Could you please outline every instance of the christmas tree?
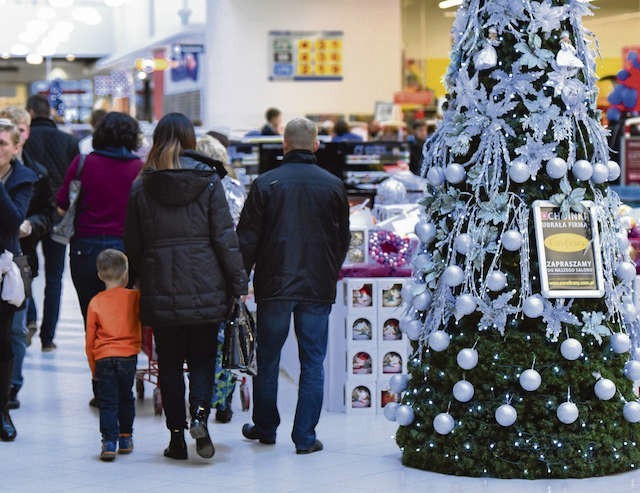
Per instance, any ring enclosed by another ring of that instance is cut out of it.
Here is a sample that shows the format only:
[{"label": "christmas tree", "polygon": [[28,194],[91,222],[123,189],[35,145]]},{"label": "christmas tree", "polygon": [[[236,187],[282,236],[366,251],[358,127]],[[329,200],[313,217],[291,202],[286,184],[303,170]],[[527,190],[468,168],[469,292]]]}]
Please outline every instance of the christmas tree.
[{"label": "christmas tree", "polygon": [[414,279],[404,287],[408,310],[401,324],[414,349],[409,366],[410,377],[393,376],[391,389],[403,393],[401,403],[388,405],[384,414],[400,423],[396,437],[405,465],[449,474],[509,478],[590,477],[630,470],[640,463],[640,448],[636,446],[640,408],[633,391],[633,379],[640,379],[638,320],[631,289],[636,267],[629,260],[627,238],[618,218],[619,200],[606,184],[620,176],[620,167],[610,159],[605,135],[596,107],[595,42],[582,26],[582,17],[593,13],[590,0],[464,0],[453,27],[454,47],[445,81],[448,92],[443,121],[425,146],[423,172],[429,184],[424,201],[424,214],[416,229],[422,248],[413,261]]}]

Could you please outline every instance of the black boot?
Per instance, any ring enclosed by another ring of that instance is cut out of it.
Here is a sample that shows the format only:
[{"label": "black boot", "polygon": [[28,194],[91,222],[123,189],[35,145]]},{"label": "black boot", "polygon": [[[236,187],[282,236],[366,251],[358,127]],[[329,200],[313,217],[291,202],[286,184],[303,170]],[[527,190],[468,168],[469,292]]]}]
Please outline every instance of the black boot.
[{"label": "black boot", "polygon": [[204,458],[210,458],[214,456],[215,450],[209,434],[207,426],[208,414],[203,406],[199,406],[195,411],[191,420],[190,433],[192,437],[196,440],[196,450],[199,455]]},{"label": "black boot", "polygon": [[188,457],[187,452],[187,448],[186,443],[184,437],[184,429],[176,429],[171,431],[171,437],[169,446],[164,450],[164,456],[170,458],[178,460],[186,460]]},{"label": "black boot", "polygon": [[10,382],[13,366],[13,360],[9,360],[7,361],[0,361],[0,439],[3,441],[12,441],[16,438],[17,432],[9,414],[7,407],[9,396]]},{"label": "black boot", "polygon": [[20,408],[20,402],[17,397],[17,395],[19,391],[18,387],[12,385],[10,389],[9,396],[8,404],[7,405],[7,409],[11,410]]}]

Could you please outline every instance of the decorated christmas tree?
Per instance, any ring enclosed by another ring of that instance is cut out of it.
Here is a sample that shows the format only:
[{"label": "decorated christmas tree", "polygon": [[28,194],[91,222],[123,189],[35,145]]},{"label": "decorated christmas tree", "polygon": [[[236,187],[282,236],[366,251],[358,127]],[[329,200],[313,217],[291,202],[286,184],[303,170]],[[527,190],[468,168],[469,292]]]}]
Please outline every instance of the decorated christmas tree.
[{"label": "decorated christmas tree", "polygon": [[384,413],[400,425],[396,436],[405,465],[449,474],[511,478],[590,477],[630,470],[640,464],[639,432],[640,406],[633,391],[633,379],[640,379],[638,316],[631,295],[636,266],[629,262],[627,238],[618,218],[619,200],[606,184],[620,176],[620,166],[611,160],[596,106],[595,42],[582,25],[582,16],[593,14],[590,0],[464,0],[453,27],[454,47],[445,81],[448,93],[443,122],[425,146],[423,172],[429,182],[422,219],[415,228],[422,246],[413,263],[414,279],[406,285],[407,314],[400,324],[412,342],[414,352],[409,365],[410,378],[394,375],[391,389],[402,393],[401,403],[388,405]]}]

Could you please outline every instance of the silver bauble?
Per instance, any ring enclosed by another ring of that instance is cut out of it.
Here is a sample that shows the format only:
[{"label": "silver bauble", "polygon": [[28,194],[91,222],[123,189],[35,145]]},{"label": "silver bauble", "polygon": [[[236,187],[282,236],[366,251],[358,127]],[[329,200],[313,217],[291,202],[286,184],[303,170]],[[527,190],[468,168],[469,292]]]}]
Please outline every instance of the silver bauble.
[{"label": "silver bauble", "polygon": [[582,352],[582,345],[577,339],[573,338],[569,338],[562,342],[560,350],[562,355],[565,359],[572,361],[577,359],[581,356]]},{"label": "silver bauble", "polygon": [[472,237],[466,233],[458,235],[454,241],[454,249],[459,253],[466,255],[469,251],[473,243]]},{"label": "silver bauble", "polygon": [[415,309],[419,311],[426,311],[431,304],[432,300],[432,294],[428,291],[424,291],[423,293],[419,294],[412,299],[412,304]]},{"label": "silver bauble", "polygon": [[455,265],[449,265],[445,270],[443,274],[443,278],[446,285],[450,287],[456,287],[464,282],[464,272],[459,266]]},{"label": "silver bauble", "polygon": [[[432,255],[428,253],[421,253],[416,255],[412,261],[412,263],[416,270],[420,271],[425,269],[429,264],[432,260]],[[403,287],[403,292],[405,291],[406,283]],[[410,296],[407,296],[405,298],[409,300]]]},{"label": "silver bauble", "polygon": [[523,305],[523,311],[525,315],[529,318],[537,318],[543,314],[544,308],[543,298],[538,295],[532,295],[524,300]]},{"label": "silver bauble", "polygon": [[640,422],[640,403],[637,401],[629,401],[631,402],[626,402],[623,408],[623,415],[625,420],[631,423],[635,423]]},{"label": "silver bauble", "polygon": [[628,237],[628,235],[626,231],[622,231],[616,234],[618,245],[618,246],[622,251],[626,251],[629,247],[630,243]]},{"label": "silver bauble", "polygon": [[619,263],[616,269],[616,274],[619,279],[626,282],[630,282],[634,280],[636,275],[636,269],[635,264],[631,262],[626,261]]},{"label": "silver bauble", "polygon": [[398,204],[402,204],[406,202],[407,192],[405,185],[401,182],[393,178],[388,178],[377,186],[376,202],[383,205]]},{"label": "silver bauble", "polygon": [[637,309],[634,304],[630,302],[622,303],[621,309],[621,313],[623,317],[627,323],[631,323],[637,319],[638,315]]},{"label": "silver bauble", "polygon": [[470,370],[476,367],[478,362],[478,351],[474,348],[464,348],[458,352],[457,357],[457,363],[462,369],[466,370]]},{"label": "silver bauble", "polygon": [[597,397],[601,400],[609,400],[615,395],[616,389],[614,382],[610,380],[605,378],[600,378],[594,386],[594,391]]},{"label": "silver bauble", "polygon": [[572,168],[572,172],[575,178],[579,181],[586,181],[590,179],[593,173],[593,167],[589,161],[584,160],[580,160],[575,162]]},{"label": "silver bauble", "polygon": [[501,237],[501,241],[504,248],[509,251],[516,251],[520,249],[522,245],[523,241],[522,235],[519,231],[515,230],[508,230],[503,233]]},{"label": "silver bauble", "polygon": [[630,360],[625,364],[624,369],[624,374],[629,380],[634,381],[640,380],[640,361],[634,360]]},{"label": "silver bauble", "polygon": [[455,307],[455,313],[458,318],[468,315],[472,314],[476,310],[477,304],[475,299],[472,295],[466,294],[462,294],[456,298]]},{"label": "silver bauble", "polygon": [[420,221],[415,225],[414,231],[416,235],[423,244],[428,244],[435,238],[436,234],[436,228],[433,223]]},{"label": "silver bauble", "polygon": [[488,289],[495,292],[503,290],[507,285],[507,277],[503,272],[499,271],[491,271],[487,276],[486,281],[486,285]]},{"label": "silver bauble", "polygon": [[541,383],[541,376],[537,370],[533,369],[528,369],[521,373],[519,378],[519,382],[523,389],[531,392],[536,390],[540,387]]},{"label": "silver bauble", "polygon": [[427,180],[432,186],[437,187],[441,186],[445,182],[445,177],[443,169],[439,167],[433,167],[428,170],[427,175]]},{"label": "silver bauble", "polygon": [[390,389],[394,394],[399,394],[405,391],[408,385],[409,380],[409,376],[405,374],[396,374],[391,376],[389,382]]},{"label": "silver bauble", "polygon": [[631,347],[631,341],[628,335],[624,333],[620,332],[621,333],[615,333],[611,336],[610,343],[611,347],[615,353],[621,354],[629,351]]},{"label": "silver bauble", "polygon": [[566,401],[559,406],[557,410],[557,416],[560,421],[565,424],[570,424],[576,421],[579,415],[579,411],[576,405],[572,402]]},{"label": "silver bauble", "polygon": [[408,338],[413,341],[419,340],[424,331],[423,325],[420,320],[414,320],[408,323],[406,327],[405,332]]},{"label": "silver bauble", "polygon": [[563,159],[559,157],[555,157],[548,161],[546,166],[546,170],[549,177],[553,179],[559,179],[565,176],[567,171],[567,162]]},{"label": "silver bauble", "polygon": [[502,404],[495,412],[495,419],[501,426],[506,427],[513,425],[517,419],[517,413],[514,407],[508,404]]},{"label": "silver bauble", "polygon": [[390,421],[396,421],[396,415],[399,404],[396,402],[389,402],[384,406],[383,413],[386,419]]},{"label": "silver bauble", "polygon": [[465,380],[461,380],[456,383],[453,388],[453,395],[456,400],[460,402],[466,402],[470,401],[473,397],[474,393],[474,389],[473,385],[469,382]]},{"label": "silver bauble", "polygon": [[453,430],[455,423],[453,417],[448,413],[440,413],[436,415],[433,421],[433,428],[438,434],[445,435],[449,434]]},{"label": "silver bauble", "polygon": [[458,184],[465,180],[466,176],[465,168],[461,165],[456,163],[452,163],[447,165],[444,172],[447,181],[452,184]]},{"label": "silver bauble", "polygon": [[402,404],[397,407],[396,412],[396,422],[401,426],[407,426],[413,423],[415,417],[414,410],[410,406]]},{"label": "silver bauble", "polygon": [[593,167],[593,172],[591,177],[591,181],[596,184],[602,184],[608,181],[609,171],[608,166],[602,163],[596,163]]},{"label": "silver bauble", "polygon": [[519,160],[515,160],[510,164],[509,169],[509,175],[510,179],[516,183],[523,183],[527,181],[531,176],[529,166],[524,162]]},{"label": "silver bauble", "polygon": [[450,343],[450,337],[448,333],[443,330],[435,330],[429,337],[429,347],[435,351],[439,352],[447,349]]},{"label": "silver bauble", "polygon": [[613,181],[617,180],[620,176],[621,172],[621,169],[618,163],[614,161],[609,161],[607,165],[608,171],[608,181]]}]

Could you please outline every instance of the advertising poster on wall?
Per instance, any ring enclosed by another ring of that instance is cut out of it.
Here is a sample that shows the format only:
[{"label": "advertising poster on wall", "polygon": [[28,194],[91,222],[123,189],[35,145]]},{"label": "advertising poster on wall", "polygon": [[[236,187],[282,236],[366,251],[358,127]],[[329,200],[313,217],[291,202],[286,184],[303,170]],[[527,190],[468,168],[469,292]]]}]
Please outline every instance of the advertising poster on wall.
[{"label": "advertising poster on wall", "polygon": [[343,59],[342,55],[343,31],[270,31],[268,36],[269,62],[269,81],[339,81],[343,79]]}]

